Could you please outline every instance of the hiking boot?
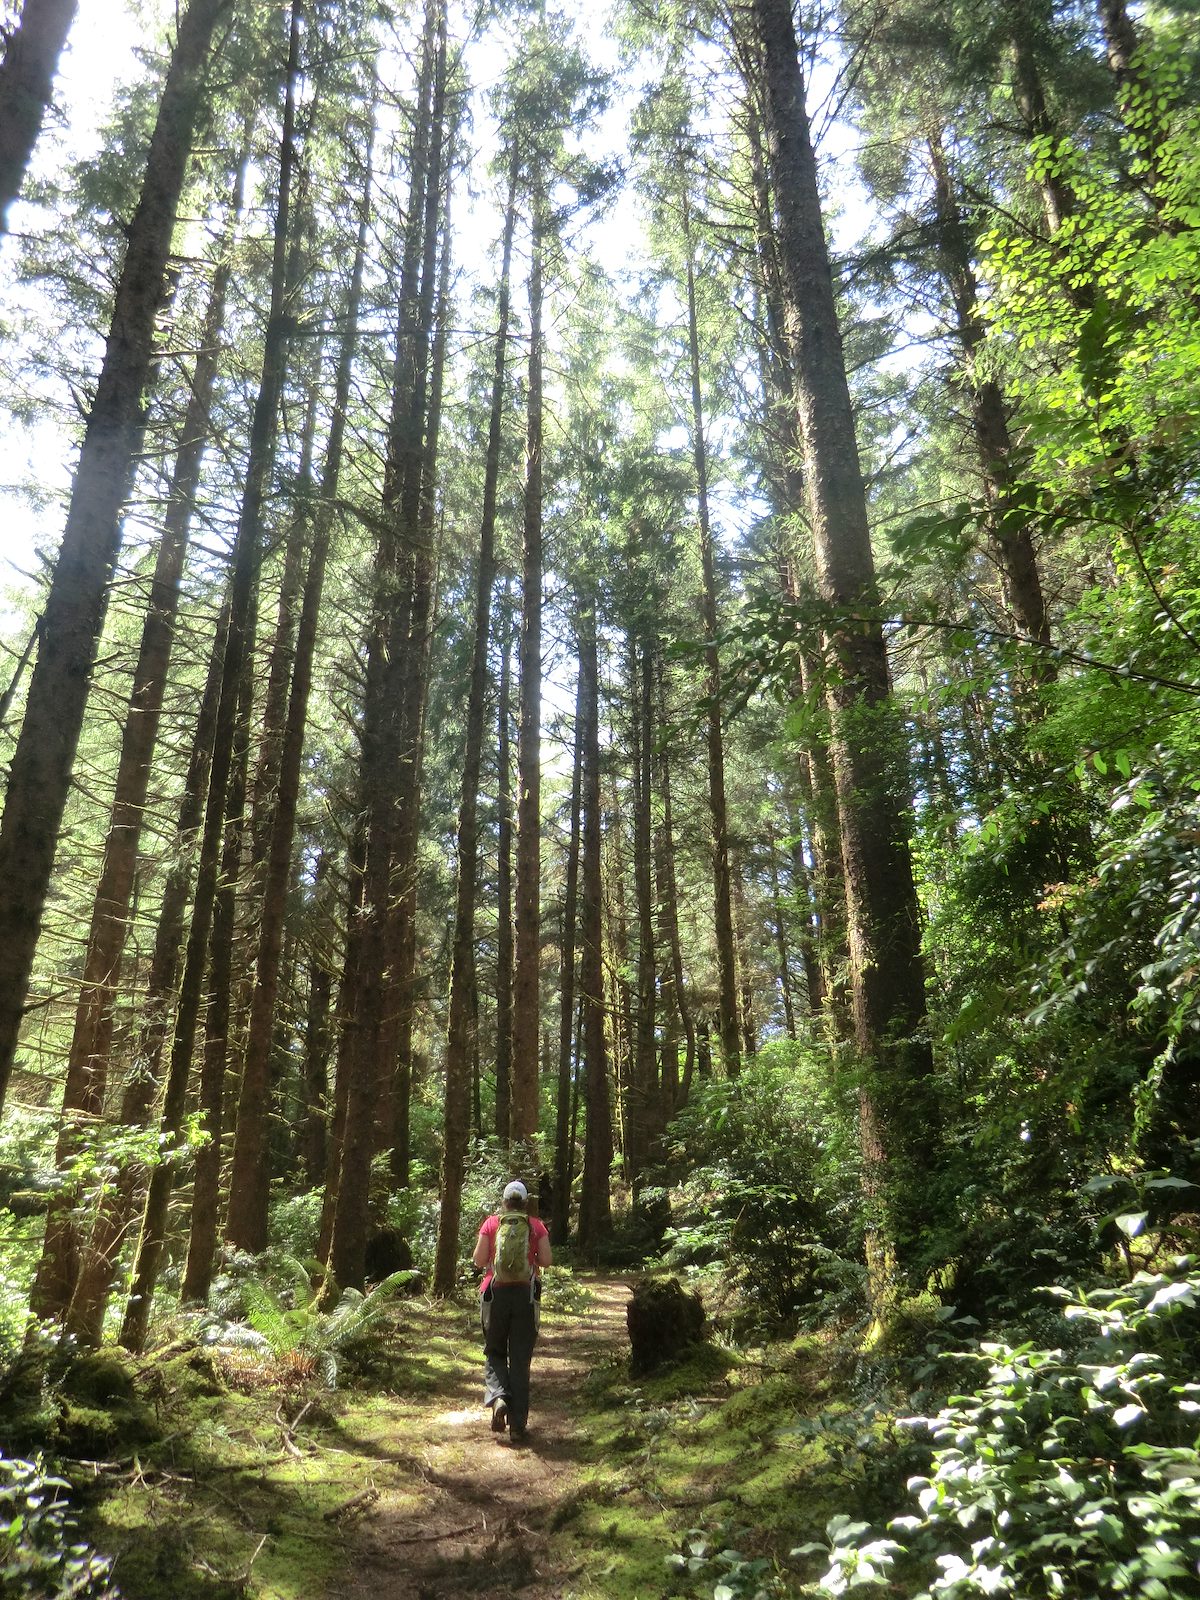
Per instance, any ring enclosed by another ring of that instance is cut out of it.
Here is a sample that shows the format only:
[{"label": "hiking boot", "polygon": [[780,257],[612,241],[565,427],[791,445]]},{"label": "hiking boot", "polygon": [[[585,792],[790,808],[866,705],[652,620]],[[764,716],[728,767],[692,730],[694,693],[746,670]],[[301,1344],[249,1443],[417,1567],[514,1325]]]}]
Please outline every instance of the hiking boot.
[{"label": "hiking boot", "polygon": [[526,1427],[513,1424],[510,1430],[510,1439],[513,1444],[523,1444],[527,1442],[528,1434]]},{"label": "hiking boot", "polygon": [[492,1411],[491,1430],[496,1433],[501,1433],[505,1431],[507,1419],[507,1410],[506,1403],[502,1398],[495,1401]]}]

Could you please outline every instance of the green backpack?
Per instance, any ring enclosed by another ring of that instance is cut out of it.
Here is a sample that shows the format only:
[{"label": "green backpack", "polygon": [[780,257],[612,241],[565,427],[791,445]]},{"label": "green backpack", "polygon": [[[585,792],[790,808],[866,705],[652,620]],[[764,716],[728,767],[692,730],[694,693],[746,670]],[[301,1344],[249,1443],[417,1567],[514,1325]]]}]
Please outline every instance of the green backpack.
[{"label": "green backpack", "polygon": [[529,1259],[529,1248],[531,1231],[528,1217],[519,1211],[499,1214],[496,1241],[495,1266],[496,1277],[501,1282],[529,1282],[531,1275]]}]

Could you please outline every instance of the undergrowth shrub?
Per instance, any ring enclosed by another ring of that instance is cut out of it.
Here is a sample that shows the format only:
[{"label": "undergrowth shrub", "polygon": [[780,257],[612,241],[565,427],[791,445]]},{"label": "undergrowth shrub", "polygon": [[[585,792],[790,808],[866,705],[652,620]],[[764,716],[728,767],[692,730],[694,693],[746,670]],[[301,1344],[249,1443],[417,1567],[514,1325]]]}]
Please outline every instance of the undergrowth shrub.
[{"label": "undergrowth shrub", "polygon": [[6,1116],[0,1127],[0,1236],[4,1243],[0,1255],[0,1366],[19,1352],[27,1324],[29,1289],[41,1251],[42,1221],[53,1177],[54,1128],[47,1113],[22,1109]]},{"label": "undergrowth shrub", "polygon": [[302,1379],[318,1375],[330,1388],[335,1388],[341,1360],[349,1348],[373,1336],[386,1315],[390,1295],[413,1279],[413,1271],[396,1272],[375,1285],[365,1294],[347,1287],[333,1305],[325,1305],[323,1284],[314,1284],[304,1263],[272,1251],[261,1257],[233,1257],[216,1290],[215,1314],[201,1319],[200,1336],[207,1343],[272,1361],[277,1369]]},{"label": "undergrowth shrub", "polygon": [[818,1308],[823,1319],[861,1308],[864,1285],[858,1152],[851,1108],[831,1079],[827,1061],[788,1041],[768,1045],[735,1079],[705,1082],[670,1127],[668,1138],[690,1170],[681,1187],[682,1203],[676,1223],[665,1235],[664,1263],[673,1269],[719,1265],[724,1282],[737,1284],[745,1307],[737,1321],[748,1330],[757,1317],[772,1326],[792,1322],[803,1308]]},{"label": "undergrowth shrub", "polygon": [[891,1520],[883,1537],[842,1516],[829,1523],[830,1565],[821,1582],[806,1593],[838,1596],[859,1585],[886,1584],[897,1567],[911,1581],[914,1600],[972,1600],[978,1596],[1005,1595],[1027,1600],[1092,1600],[1098,1596],[1134,1596],[1141,1600],[1196,1600],[1200,1595],[1200,1455],[1197,1450],[1200,1385],[1194,1381],[1200,1342],[1200,1279],[1195,1256],[1182,1256],[1163,1272],[1140,1272],[1127,1284],[1082,1292],[1055,1288],[1065,1317],[1084,1338],[1076,1351],[987,1342],[955,1359],[984,1369],[982,1381],[969,1393],[956,1396],[933,1417],[910,1419],[909,1427],[930,1437],[934,1445],[929,1473],[908,1480],[916,1509]]},{"label": "undergrowth shrub", "polygon": [[0,1457],[0,1594],[7,1600],[119,1600],[118,1592],[109,1582],[110,1560],[99,1555],[79,1537],[65,1498],[69,1489],[67,1481],[50,1473],[41,1455],[30,1461]]},{"label": "undergrowth shrub", "polygon": [[298,1193],[272,1195],[269,1212],[268,1236],[273,1247],[287,1255],[300,1259],[316,1257],[324,1195],[320,1188]]}]

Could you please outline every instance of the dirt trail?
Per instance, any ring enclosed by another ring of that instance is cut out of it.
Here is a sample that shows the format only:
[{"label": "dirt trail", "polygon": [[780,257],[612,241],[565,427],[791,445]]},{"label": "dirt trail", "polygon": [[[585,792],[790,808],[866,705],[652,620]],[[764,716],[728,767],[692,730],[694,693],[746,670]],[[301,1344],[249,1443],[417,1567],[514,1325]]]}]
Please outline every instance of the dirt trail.
[{"label": "dirt trail", "polygon": [[381,1439],[366,1492],[373,1497],[366,1512],[346,1527],[347,1570],[335,1593],[352,1600],[432,1600],[499,1600],[519,1591],[524,1600],[558,1600],[575,1573],[555,1569],[543,1536],[561,1502],[579,1486],[581,1445],[570,1402],[580,1383],[596,1365],[627,1349],[624,1313],[629,1291],[622,1281],[588,1278],[593,1303],[582,1314],[546,1316],[534,1358],[529,1438],[525,1446],[513,1446],[506,1435],[492,1435],[482,1401],[482,1354],[456,1385],[396,1403],[392,1449]]}]

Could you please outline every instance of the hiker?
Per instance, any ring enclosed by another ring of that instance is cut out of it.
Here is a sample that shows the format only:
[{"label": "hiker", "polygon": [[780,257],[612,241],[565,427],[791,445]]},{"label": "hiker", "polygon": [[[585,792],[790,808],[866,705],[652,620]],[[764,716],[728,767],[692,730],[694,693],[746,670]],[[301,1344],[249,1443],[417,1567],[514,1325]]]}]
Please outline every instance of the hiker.
[{"label": "hiker", "polygon": [[524,1183],[514,1179],[503,1191],[501,1212],[483,1221],[473,1253],[473,1264],[486,1271],[481,1287],[481,1317],[485,1338],[485,1404],[491,1408],[491,1430],[499,1434],[507,1429],[513,1443],[523,1442],[527,1433],[530,1364],[537,1333],[537,1300],[540,1293],[540,1270],[552,1264],[548,1231],[538,1219],[527,1214],[528,1192]]}]

